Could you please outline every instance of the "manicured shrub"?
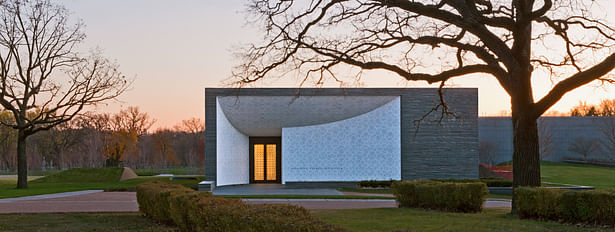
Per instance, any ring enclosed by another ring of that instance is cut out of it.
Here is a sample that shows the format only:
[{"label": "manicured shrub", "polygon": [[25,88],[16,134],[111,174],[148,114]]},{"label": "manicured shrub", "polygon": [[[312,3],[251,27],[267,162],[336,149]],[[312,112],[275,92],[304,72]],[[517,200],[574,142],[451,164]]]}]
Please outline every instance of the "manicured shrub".
[{"label": "manicured shrub", "polygon": [[517,200],[515,203],[520,218],[530,218],[544,220],[549,220],[562,221],[572,223],[598,224],[607,225],[615,225],[615,191],[594,190],[586,191],[565,190],[561,189],[545,188],[540,187],[536,188],[526,187],[520,187],[515,190]]},{"label": "manicured shrub", "polygon": [[169,199],[171,195],[193,192],[193,190],[180,185],[160,182],[149,182],[147,183],[143,183],[136,186],[137,195],[137,199],[139,206],[139,210],[147,216],[159,221],[166,222],[170,222],[171,220],[169,212]]},{"label": "manicured shrub", "polygon": [[483,204],[488,194],[487,188],[485,184],[481,182],[468,182],[464,183],[418,180],[413,181],[401,181],[392,183],[392,191],[400,207],[422,208],[456,212],[481,212]]},{"label": "manicured shrub", "polygon": [[271,204],[269,205],[250,205],[251,215],[254,215],[251,227],[252,231],[287,231],[291,232],[308,231],[345,231],[340,228],[321,222],[313,218],[305,208],[299,206],[289,205],[279,205]]},{"label": "manicured shrub", "polygon": [[368,180],[364,181],[361,181],[358,183],[359,187],[364,188],[390,188],[393,181],[393,180],[380,181],[378,180]]},{"label": "manicured shrub", "polygon": [[556,220],[558,217],[558,203],[559,199],[564,192],[564,190],[558,189],[537,188],[525,187],[520,187],[515,190],[516,204],[518,215],[522,218],[534,218],[548,220]]},{"label": "manicured shrub", "polygon": [[[480,179],[432,179],[432,181],[444,182],[467,183],[471,183],[480,182],[484,183],[489,187],[512,187],[512,181],[507,179],[501,178],[482,178]],[[394,180],[383,181],[371,180],[367,180],[365,181],[361,181],[358,183],[359,187],[364,188],[390,188]]]},{"label": "manicured shrub", "polygon": [[169,197],[169,206],[168,210],[170,219],[183,231],[196,231],[196,222],[191,218],[191,214],[197,211],[197,203],[200,199],[205,198],[213,198],[210,192],[189,191],[191,192],[180,193],[174,192]]},{"label": "manicured shrub", "polygon": [[512,180],[510,180],[502,178],[482,178],[479,180],[487,185],[487,187],[512,187]]},{"label": "manicured shrub", "polygon": [[208,192],[200,192],[175,184],[156,182],[150,182],[137,185],[137,198],[141,212],[154,219],[163,222],[176,224],[183,231],[342,231],[342,229],[324,223],[314,218],[303,207],[290,205],[248,205],[239,199],[230,199],[214,197]]},{"label": "manicured shrub", "polygon": [[466,183],[473,183],[480,182],[484,183],[489,187],[512,187],[512,181],[507,179],[501,178],[482,178],[480,179],[434,179],[433,181],[445,182]]}]

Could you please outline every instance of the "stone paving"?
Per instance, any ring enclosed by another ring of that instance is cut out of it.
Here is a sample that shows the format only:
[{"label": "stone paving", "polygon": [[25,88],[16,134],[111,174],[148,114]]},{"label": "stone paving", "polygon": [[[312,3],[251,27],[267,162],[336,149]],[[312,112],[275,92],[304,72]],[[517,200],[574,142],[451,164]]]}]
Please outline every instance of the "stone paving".
[{"label": "stone paving", "polygon": [[239,185],[219,187],[215,188],[213,192],[214,195],[344,195],[335,189],[317,188],[289,188],[279,184],[252,184],[250,185]]},{"label": "stone paving", "polygon": [[0,203],[6,203],[18,201],[31,200],[38,200],[45,199],[60,198],[79,195],[103,192],[102,190],[87,190],[83,191],[65,192],[63,193],[49,194],[30,196],[14,198],[2,199],[0,199]]},{"label": "stone paving", "polygon": [[104,192],[100,191],[89,193],[84,193],[84,191],[74,192],[70,195],[62,197],[54,197],[52,198],[39,196],[39,199],[5,199],[0,204],[0,213],[53,213],[76,212],[134,212],[138,211],[138,205],[136,199],[136,194],[133,192]]}]

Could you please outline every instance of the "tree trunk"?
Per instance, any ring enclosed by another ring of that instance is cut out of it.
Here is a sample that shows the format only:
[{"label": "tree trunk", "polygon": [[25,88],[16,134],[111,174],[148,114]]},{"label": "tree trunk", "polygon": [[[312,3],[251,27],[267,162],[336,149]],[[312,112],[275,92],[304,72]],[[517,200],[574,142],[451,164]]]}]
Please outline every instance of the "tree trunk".
[{"label": "tree trunk", "polygon": [[27,171],[28,165],[27,167],[26,145],[26,139],[27,137],[24,130],[20,129],[19,131],[18,129],[17,151],[18,171],[18,177],[17,188],[20,189],[26,189],[28,188],[27,177]]},{"label": "tree trunk", "polygon": [[[519,186],[541,186],[540,167],[540,156],[537,119],[533,117],[522,114],[519,115],[513,115],[512,121],[513,125],[513,143],[514,147],[513,158],[513,188],[515,189]],[[512,213],[516,215],[516,209],[515,205],[516,197],[513,192]]]}]

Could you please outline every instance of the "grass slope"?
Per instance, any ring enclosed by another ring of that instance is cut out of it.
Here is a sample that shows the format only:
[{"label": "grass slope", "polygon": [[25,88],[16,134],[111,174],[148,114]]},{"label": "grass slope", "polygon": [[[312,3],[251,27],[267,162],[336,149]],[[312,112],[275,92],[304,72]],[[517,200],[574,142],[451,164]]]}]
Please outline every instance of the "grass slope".
[{"label": "grass slope", "polygon": [[485,231],[526,231],[530,232],[535,231],[605,231],[605,228],[591,228],[577,227],[573,225],[565,225],[553,222],[546,222],[530,220],[521,220],[516,217],[509,214],[510,209],[486,209],[481,213],[472,214],[454,213],[446,213],[434,211],[429,211],[417,209],[399,208],[384,208],[382,209],[355,209],[333,210],[315,210],[311,213],[321,220],[325,222],[337,225],[352,231],[474,231],[478,232]]},{"label": "grass slope", "polygon": [[596,187],[596,189],[615,189],[615,168],[597,166],[593,165],[575,164],[551,162],[541,161],[541,176],[543,182],[549,182],[565,184],[582,185],[587,185]]},{"label": "grass slope", "polygon": [[83,183],[92,182],[118,182],[123,172],[123,168],[74,168],[64,171],[60,172],[32,181],[32,183],[78,183],[85,182]]}]

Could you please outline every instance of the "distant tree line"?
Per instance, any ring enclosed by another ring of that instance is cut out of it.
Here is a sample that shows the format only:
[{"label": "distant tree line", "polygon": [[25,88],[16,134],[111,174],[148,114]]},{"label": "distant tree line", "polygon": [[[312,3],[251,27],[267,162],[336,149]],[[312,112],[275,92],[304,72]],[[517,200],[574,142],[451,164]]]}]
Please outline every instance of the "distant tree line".
[{"label": "distant tree line", "polygon": [[586,102],[581,102],[577,105],[572,108],[570,112],[570,116],[615,116],[615,99],[606,99],[601,101],[598,105],[587,104]]},{"label": "distant tree line", "polygon": [[[28,169],[33,170],[52,170],[83,167],[124,166],[134,168],[163,168],[180,166],[185,167],[202,167],[204,162],[204,122],[197,118],[185,120],[172,128],[160,128],[150,132],[151,128],[155,121],[147,113],[139,111],[138,107],[130,107],[115,114],[90,114],[82,115],[70,121],[31,136],[27,149]],[[17,166],[16,155],[16,130],[1,124],[0,129],[0,171],[15,171]],[[6,122],[14,119],[9,111],[0,111],[0,120]]]}]

